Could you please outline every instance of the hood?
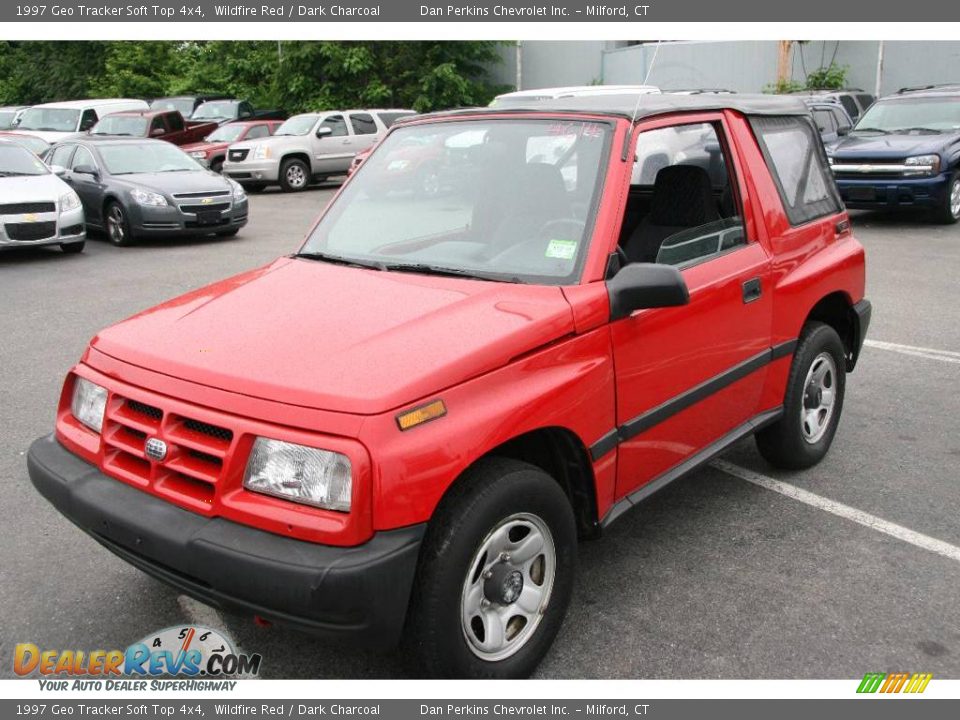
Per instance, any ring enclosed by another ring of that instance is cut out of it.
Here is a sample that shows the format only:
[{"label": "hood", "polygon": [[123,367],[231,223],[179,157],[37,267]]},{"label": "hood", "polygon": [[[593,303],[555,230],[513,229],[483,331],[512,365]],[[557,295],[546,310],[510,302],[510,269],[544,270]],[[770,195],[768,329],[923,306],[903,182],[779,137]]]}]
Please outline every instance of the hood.
[{"label": "hood", "polygon": [[189,154],[190,152],[201,151],[208,152],[212,150],[224,149],[231,144],[227,142],[208,142],[204,141],[191,143],[181,146],[181,149]]},{"label": "hood", "polygon": [[310,140],[310,133],[303,135],[276,135],[259,138],[252,140],[246,140],[231,144],[229,148],[246,149],[251,150],[255,147],[261,145],[267,145],[271,147],[280,147],[295,146],[302,147],[307,145]]},{"label": "hood", "polygon": [[572,312],[559,287],[522,285],[352,268],[310,260],[287,258],[180,297],[106,329],[93,339],[90,346],[119,360],[204,385],[292,405],[363,415],[386,412],[505,365],[515,357],[574,332]]},{"label": "hood", "polygon": [[911,156],[938,153],[950,145],[958,141],[958,135],[954,133],[948,134],[902,134],[880,135],[849,135],[832,145],[829,154],[835,158],[851,159],[871,158],[897,160]]},{"label": "hood", "polygon": [[144,188],[169,195],[178,194],[232,191],[232,186],[224,177],[211,171],[204,170],[200,172],[139,173],[116,175],[110,177],[116,182]]},{"label": "hood", "polygon": [[47,201],[57,202],[61,196],[71,191],[70,187],[53,173],[36,176],[22,177],[0,177],[0,197],[4,203],[43,202]]}]

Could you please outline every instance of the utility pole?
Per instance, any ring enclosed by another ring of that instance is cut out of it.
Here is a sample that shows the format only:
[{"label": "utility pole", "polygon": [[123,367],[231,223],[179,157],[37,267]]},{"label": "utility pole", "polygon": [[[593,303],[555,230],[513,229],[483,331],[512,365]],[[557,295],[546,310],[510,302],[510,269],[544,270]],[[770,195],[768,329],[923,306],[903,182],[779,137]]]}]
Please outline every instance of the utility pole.
[{"label": "utility pole", "polygon": [[884,41],[880,39],[878,47],[877,63],[876,67],[875,90],[874,94],[877,98],[881,96],[881,91],[884,55]]},{"label": "utility pole", "polygon": [[522,89],[522,41],[516,41],[516,80],[515,84],[518,91]]},{"label": "utility pole", "polygon": [[791,78],[792,73],[791,62],[791,54],[793,41],[786,40],[778,42],[778,47],[777,80],[777,84],[781,86],[786,84]]}]

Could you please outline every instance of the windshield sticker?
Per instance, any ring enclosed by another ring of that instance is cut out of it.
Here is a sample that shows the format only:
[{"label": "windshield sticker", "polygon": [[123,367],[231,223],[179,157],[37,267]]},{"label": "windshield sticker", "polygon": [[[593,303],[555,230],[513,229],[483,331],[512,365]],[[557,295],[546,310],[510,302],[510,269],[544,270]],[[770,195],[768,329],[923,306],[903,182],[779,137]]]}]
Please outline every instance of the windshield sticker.
[{"label": "windshield sticker", "polygon": [[598,123],[586,123],[578,121],[559,121],[551,124],[548,131],[550,135],[558,136],[568,136],[579,137],[592,140],[602,138],[603,134],[603,126]]},{"label": "windshield sticker", "polygon": [[556,259],[569,260],[575,256],[577,250],[578,242],[573,240],[551,239],[548,245],[544,257]]}]

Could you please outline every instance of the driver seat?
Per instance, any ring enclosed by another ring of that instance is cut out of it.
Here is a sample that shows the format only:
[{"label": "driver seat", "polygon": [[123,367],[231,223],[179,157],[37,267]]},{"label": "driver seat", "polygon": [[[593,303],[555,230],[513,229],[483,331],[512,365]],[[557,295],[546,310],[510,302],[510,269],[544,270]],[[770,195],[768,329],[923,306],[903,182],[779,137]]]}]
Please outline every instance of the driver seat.
[{"label": "driver seat", "polygon": [[655,262],[662,243],[668,237],[681,231],[714,222],[720,218],[708,173],[701,167],[690,165],[673,165],[661,169],[656,175],[649,211],[633,231],[623,247],[629,262]]},{"label": "driver seat", "polygon": [[518,172],[503,183],[499,194],[501,201],[500,208],[493,210],[500,219],[494,225],[489,241],[494,254],[515,245],[535,238],[538,231],[549,221],[572,217],[571,204],[561,172],[557,167],[549,163],[534,162],[526,164]]}]

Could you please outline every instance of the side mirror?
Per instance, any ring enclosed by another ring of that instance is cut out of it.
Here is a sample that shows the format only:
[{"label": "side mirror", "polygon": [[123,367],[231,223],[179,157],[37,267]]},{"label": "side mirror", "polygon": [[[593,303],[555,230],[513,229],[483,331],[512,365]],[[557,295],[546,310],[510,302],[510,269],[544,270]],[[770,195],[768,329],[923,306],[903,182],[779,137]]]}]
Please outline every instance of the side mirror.
[{"label": "side mirror", "polygon": [[848,136],[852,128],[848,126],[839,127],[837,132],[838,136]]},{"label": "side mirror", "polygon": [[332,128],[328,126],[322,126],[317,129],[315,133],[317,138],[321,138],[329,136],[332,134]]},{"label": "side mirror", "polygon": [[51,165],[50,168],[51,172],[57,176],[62,177],[67,173],[67,169],[65,167],[58,165]]},{"label": "side mirror", "polygon": [[635,311],[641,309],[687,305],[689,301],[689,291],[679,270],[675,266],[653,263],[632,263],[625,266],[612,278],[606,282],[610,303],[610,321],[627,317]]},{"label": "side mirror", "polygon": [[158,137],[164,135],[166,132],[164,128],[153,128],[150,132],[150,137]]},{"label": "side mirror", "polygon": [[99,175],[98,170],[94,166],[85,164],[81,164],[73,167],[73,173],[78,174],[94,176],[95,177]]}]

